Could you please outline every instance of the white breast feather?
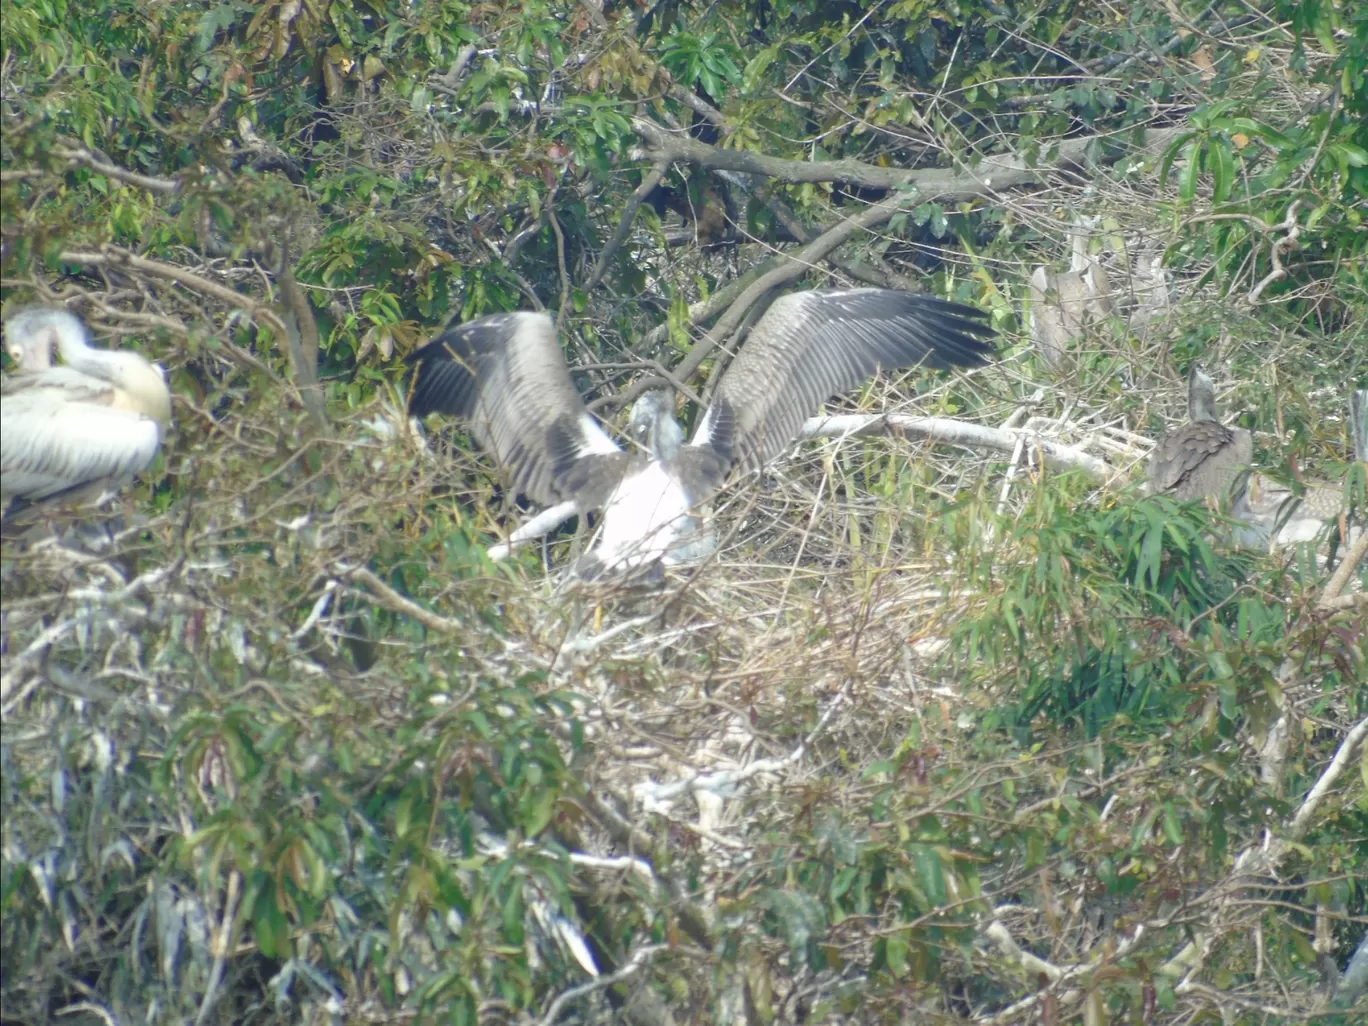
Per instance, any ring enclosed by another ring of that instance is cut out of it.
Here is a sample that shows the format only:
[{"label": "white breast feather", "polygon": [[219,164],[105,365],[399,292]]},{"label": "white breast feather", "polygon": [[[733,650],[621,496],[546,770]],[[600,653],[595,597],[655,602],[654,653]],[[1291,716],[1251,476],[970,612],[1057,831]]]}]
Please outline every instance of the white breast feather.
[{"label": "white breast feather", "polygon": [[620,448],[613,441],[602,429],[597,422],[587,411],[580,415],[580,424],[582,435],[581,443],[579,447],[578,455],[582,456],[592,454],[609,454],[619,452]]},{"label": "white breast feather", "polygon": [[690,501],[677,480],[659,463],[653,461],[621,481],[605,506],[599,542],[594,551],[606,566],[628,568],[642,565],[665,555],[690,525]]}]

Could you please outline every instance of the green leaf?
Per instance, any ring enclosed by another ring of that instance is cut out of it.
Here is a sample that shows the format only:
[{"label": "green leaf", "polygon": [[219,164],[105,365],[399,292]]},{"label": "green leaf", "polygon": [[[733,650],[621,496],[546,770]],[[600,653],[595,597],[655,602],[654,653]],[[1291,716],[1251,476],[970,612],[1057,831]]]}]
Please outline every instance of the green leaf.
[{"label": "green leaf", "polygon": [[1172,802],[1165,802],[1162,821],[1165,837],[1171,844],[1177,846],[1183,842],[1183,831]]},{"label": "green leaf", "polygon": [[747,62],[746,66],[741,76],[742,90],[748,94],[757,92],[765,74],[777,57],[779,50],[778,45],[765,47]]},{"label": "green leaf", "polygon": [[1203,147],[1201,143],[1194,141],[1187,151],[1186,158],[1186,163],[1179,176],[1179,198],[1185,204],[1189,204],[1194,200],[1202,165],[1201,159]]},{"label": "green leaf", "polygon": [[1213,201],[1218,203],[1223,202],[1230,196],[1235,174],[1235,167],[1233,155],[1229,140],[1218,137],[1212,139],[1208,146],[1207,157],[1213,176]]},{"label": "green leaf", "polygon": [[1160,163],[1159,170],[1159,178],[1161,185],[1166,185],[1169,171],[1179,154],[1184,152],[1189,143],[1196,137],[1197,133],[1190,132],[1182,135],[1167,147]]},{"label": "green leaf", "polygon": [[230,3],[211,8],[201,15],[197,23],[195,44],[197,53],[205,53],[211,48],[219,32],[232,27],[237,19],[236,5]]},{"label": "green leaf", "polygon": [[900,977],[906,975],[909,949],[906,932],[900,931],[887,937],[885,941],[884,956],[889,971],[892,975]]}]

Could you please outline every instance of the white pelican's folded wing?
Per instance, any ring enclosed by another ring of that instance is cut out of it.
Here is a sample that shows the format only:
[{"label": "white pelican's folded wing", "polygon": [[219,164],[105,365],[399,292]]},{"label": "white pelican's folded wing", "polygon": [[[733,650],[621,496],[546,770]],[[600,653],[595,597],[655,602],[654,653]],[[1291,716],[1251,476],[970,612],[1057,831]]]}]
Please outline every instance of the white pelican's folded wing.
[{"label": "white pelican's folded wing", "polygon": [[153,462],[160,443],[162,429],[155,419],[98,402],[74,402],[54,390],[38,389],[7,395],[0,413],[0,490],[7,496],[34,502],[62,497],[76,489],[89,485],[89,497],[115,491]]}]

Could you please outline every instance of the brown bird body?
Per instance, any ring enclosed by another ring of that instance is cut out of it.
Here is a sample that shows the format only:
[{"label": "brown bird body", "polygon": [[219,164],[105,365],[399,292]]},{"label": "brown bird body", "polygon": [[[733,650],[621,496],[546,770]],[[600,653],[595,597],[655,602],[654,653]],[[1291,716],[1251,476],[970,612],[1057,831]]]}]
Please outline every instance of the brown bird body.
[{"label": "brown bird body", "polygon": [[1169,494],[1182,501],[1223,497],[1242,470],[1251,464],[1253,453],[1252,435],[1246,430],[1227,427],[1218,421],[1214,382],[1195,361],[1189,372],[1188,387],[1189,423],[1165,435],[1151,456],[1148,471],[1151,490]]}]

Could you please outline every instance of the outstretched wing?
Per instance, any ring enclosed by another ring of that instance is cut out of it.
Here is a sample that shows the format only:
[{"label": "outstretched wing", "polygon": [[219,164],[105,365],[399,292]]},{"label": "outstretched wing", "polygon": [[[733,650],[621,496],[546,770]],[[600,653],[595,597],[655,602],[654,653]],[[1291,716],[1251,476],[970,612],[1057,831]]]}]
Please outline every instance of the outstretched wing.
[{"label": "outstretched wing", "polygon": [[503,468],[515,489],[537,502],[549,504],[573,498],[586,509],[603,503],[599,495],[624,455],[588,413],[569,376],[551,318],[542,313],[516,312],[489,316],[449,328],[408,357],[416,366],[409,409],[414,416],[437,412],[466,419],[477,440]]},{"label": "outstretched wing", "polygon": [[993,355],[986,315],[974,308],[924,295],[878,289],[801,291],[779,298],[760,319],[721,381],[691,443],[693,461],[714,484],[720,484],[733,468],[756,469],[783,451],[793,440],[805,419],[829,396],[855,387],[878,370],[923,364],[938,369],[986,364]]}]

